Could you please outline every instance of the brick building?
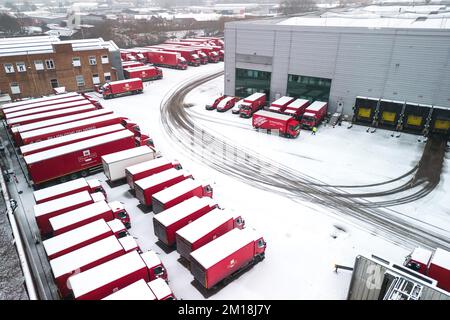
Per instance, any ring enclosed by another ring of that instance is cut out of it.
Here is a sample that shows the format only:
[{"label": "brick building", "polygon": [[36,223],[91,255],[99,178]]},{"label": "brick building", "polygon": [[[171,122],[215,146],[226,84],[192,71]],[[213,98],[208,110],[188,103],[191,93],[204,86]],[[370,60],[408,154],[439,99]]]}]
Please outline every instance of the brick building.
[{"label": "brick building", "polygon": [[119,49],[113,41],[105,41],[101,38],[95,39],[60,41],[57,37],[49,36],[31,37],[0,39],[0,93],[8,93],[13,100],[28,97],[36,97],[51,94],[56,87],[65,87],[67,91],[76,91],[80,92],[93,90],[94,85],[123,78]]}]

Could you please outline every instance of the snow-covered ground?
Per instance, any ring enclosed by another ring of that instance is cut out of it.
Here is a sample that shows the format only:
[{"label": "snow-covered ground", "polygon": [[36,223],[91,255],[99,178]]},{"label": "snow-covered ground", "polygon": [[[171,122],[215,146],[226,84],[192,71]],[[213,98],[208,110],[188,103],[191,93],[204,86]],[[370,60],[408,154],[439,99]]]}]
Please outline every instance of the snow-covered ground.
[{"label": "snow-covered ground", "polygon": [[[211,297],[213,299],[346,299],[351,273],[346,271],[334,272],[334,263],[352,266],[357,254],[374,254],[399,263],[411,249],[377,236],[376,230],[366,230],[351,221],[331,215],[327,210],[314,204],[291,200],[268,191],[264,191],[220,173],[191,158],[189,154],[181,152],[182,147],[173,143],[164,131],[160,119],[160,103],[181,84],[191,79],[223,69],[223,63],[192,68],[185,71],[164,69],[164,79],[145,84],[144,94],[102,101],[103,106],[138,122],[143,132],[149,132],[162,154],[179,160],[185,169],[191,171],[196,179],[209,181],[214,189],[214,196],[222,207],[233,209],[244,217],[247,228],[255,228],[263,234],[267,242],[266,259]],[[333,128],[321,126],[316,137],[303,130],[298,139],[292,140],[253,131],[249,120],[238,118],[229,111],[223,114],[215,111],[205,111],[204,106],[210,96],[223,91],[223,77],[205,84],[189,94],[186,101],[195,104],[189,111],[201,124],[228,137],[230,142],[246,146],[324,182],[336,185],[368,184],[392,179],[410,170],[420,157],[424,144],[417,142],[417,136],[403,134],[398,138],[392,138],[389,132],[380,130],[372,134],[364,132],[367,128],[356,126],[349,130],[345,125]],[[111,189],[104,183],[109,199],[123,201],[132,218],[132,227],[130,231],[144,250],[152,249],[158,252],[169,273],[170,284],[176,296],[185,299],[203,299],[202,295],[191,284],[193,278],[189,271],[177,261],[179,256],[176,251],[166,254],[157,246],[152,223],[153,213],[144,214],[137,206],[138,202],[128,191],[128,186],[124,185]],[[448,173],[443,173],[443,180],[438,190],[419,202],[394,208],[415,217],[426,220],[448,230],[448,201],[443,194],[450,189]],[[95,175],[103,181],[107,178],[101,173]],[[444,170],[448,170],[449,162],[447,158]]]}]

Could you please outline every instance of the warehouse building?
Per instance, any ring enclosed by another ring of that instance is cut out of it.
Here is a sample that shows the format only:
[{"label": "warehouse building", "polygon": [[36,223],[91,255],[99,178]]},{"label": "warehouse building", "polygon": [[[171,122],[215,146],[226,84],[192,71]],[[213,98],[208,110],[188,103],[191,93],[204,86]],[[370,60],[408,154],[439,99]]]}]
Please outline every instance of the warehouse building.
[{"label": "warehouse building", "polygon": [[0,39],[0,93],[9,94],[13,100],[28,97],[36,97],[51,94],[54,88],[65,87],[67,91],[76,91],[80,92],[93,90],[94,85],[114,80],[123,77],[119,49],[113,41],[105,41],[101,38],[80,40],[60,41],[58,37],[50,36],[38,36],[34,37],[6,38]]},{"label": "warehouse building", "polygon": [[[387,101],[395,111],[389,119],[397,123],[404,104],[419,106],[440,106],[435,110],[450,108],[450,7],[443,6],[390,7],[374,6],[354,9],[338,9],[321,14],[310,14],[301,16],[226,23],[225,29],[225,94],[244,97],[254,92],[266,92],[272,101],[283,95],[329,102],[329,112],[340,111],[351,116],[358,96],[364,105],[368,100],[375,101],[366,113],[372,121],[378,100]],[[426,119],[428,108],[420,120],[422,127]],[[449,121],[441,124],[445,127],[450,125]]]}]

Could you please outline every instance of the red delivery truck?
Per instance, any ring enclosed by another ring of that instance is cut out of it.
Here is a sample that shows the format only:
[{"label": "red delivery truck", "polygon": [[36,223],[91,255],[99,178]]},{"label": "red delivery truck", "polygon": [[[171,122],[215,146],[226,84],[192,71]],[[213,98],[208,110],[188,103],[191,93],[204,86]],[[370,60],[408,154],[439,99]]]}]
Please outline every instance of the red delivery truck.
[{"label": "red delivery truck", "polygon": [[310,105],[306,108],[302,118],[301,123],[302,128],[306,128],[311,129],[318,126],[322,121],[325,117],[327,113],[327,106],[328,106],[327,102],[315,101]]},{"label": "red delivery truck", "polygon": [[265,93],[255,93],[244,99],[244,103],[241,104],[240,115],[240,117],[249,118],[251,117],[253,113],[259,110],[264,106],[266,101],[266,97]]},{"label": "red delivery truck", "polygon": [[285,114],[295,117],[298,121],[304,113],[306,109],[309,105],[311,101],[304,99],[297,99],[295,100],[289,104],[283,112]]},{"label": "red delivery truck", "polygon": [[95,242],[113,235],[118,238],[126,236],[127,233],[126,228],[121,221],[117,219],[107,222],[102,219],[100,219],[83,226],[62,234],[42,241],[44,248],[49,260],[61,256]]},{"label": "red delivery truck", "polygon": [[245,223],[241,216],[227,210],[215,209],[210,212],[182,228],[176,231],[176,240],[177,250],[182,258],[189,260],[190,256],[190,253],[228,232],[235,228],[244,229]]},{"label": "red delivery truck", "polygon": [[264,259],[265,255],[266,243],[261,235],[252,230],[246,229],[233,229],[233,230],[216,239],[191,253],[190,262],[191,272],[195,280],[205,288],[210,289],[222,281],[227,282],[234,276],[246,270],[246,267],[253,265]]},{"label": "red delivery truck", "polygon": [[300,130],[300,124],[294,117],[289,115],[276,113],[263,110],[260,110],[253,114],[252,120],[252,124],[255,129],[263,129],[268,131],[266,132],[271,132],[271,130],[278,130],[280,135],[285,137],[294,138],[298,137]]},{"label": "red delivery truck", "polygon": [[269,108],[269,111],[281,113],[284,112],[284,111],[290,103],[294,101],[294,98],[286,96],[284,96],[272,102]]},{"label": "red delivery truck", "polygon": [[174,160],[170,160],[164,157],[158,158],[133,165],[126,168],[125,171],[127,182],[131,190],[134,190],[134,185],[135,181],[142,179],[169,169],[174,168],[178,170],[182,170],[182,167],[178,161]]},{"label": "red delivery truck", "polygon": [[65,180],[67,176],[76,177],[80,174],[84,176],[88,175],[91,171],[101,167],[101,156],[110,153],[135,147],[134,134],[130,131],[124,130],[71,144],[37,153],[26,156],[24,158],[28,171],[34,185],[39,185],[45,182],[56,179]]},{"label": "red delivery truck", "polygon": [[118,239],[114,236],[110,236],[108,237],[73,251],[57,258],[50,260],[50,264],[52,271],[59,293],[62,298],[68,297],[71,291],[68,285],[68,279],[75,274],[88,270],[122,255],[126,253]]},{"label": "red delivery truck", "polygon": [[205,109],[208,110],[212,110],[216,109],[218,105],[222,100],[226,98],[226,96],[215,96],[217,97],[212,97],[214,98],[210,100],[214,102],[211,104],[209,104],[205,105]]},{"label": "red delivery truck", "polygon": [[135,136],[140,134],[139,131],[139,127],[134,123],[123,117],[113,114],[106,115],[63,124],[30,131],[25,132],[20,134],[20,139],[24,145],[25,144],[34,143],[63,136],[76,133],[95,129],[116,124],[120,124],[134,133]]},{"label": "red delivery truck", "polygon": [[161,278],[158,278],[151,281],[147,284],[153,293],[156,297],[157,300],[176,300],[176,299],[172,291],[166,281]]},{"label": "red delivery truck", "polygon": [[42,203],[34,205],[34,212],[37,224],[41,233],[41,234],[45,235],[51,233],[51,227],[49,221],[49,219],[56,216],[101,200],[105,198],[102,193],[98,193],[90,194],[86,191],[82,191],[74,194],[52,200]]},{"label": "red delivery truck", "polygon": [[144,66],[140,67],[128,68],[124,70],[124,75],[126,79],[139,78],[143,81],[147,81],[151,80],[162,79],[163,75],[162,71],[160,68],[153,66]]},{"label": "red delivery truck", "polygon": [[152,195],[152,205],[153,213],[157,214],[186,200],[194,196],[203,197],[208,197],[212,198],[213,190],[211,186],[192,179],[187,179]]},{"label": "red delivery truck", "polygon": [[197,197],[193,197],[171,208],[166,210],[159,214],[153,217],[154,232],[160,241],[169,247],[175,245],[176,241],[175,234],[178,230],[182,228],[206,214],[212,210],[218,207],[217,202],[210,198],[206,197],[201,198]]},{"label": "red delivery truck", "polygon": [[20,150],[23,156],[29,155],[35,153],[44,151],[58,147],[92,138],[119,131],[126,130],[121,124],[117,124],[109,126],[102,127],[86,131],[79,132],[66,135],[54,138],[33,143],[21,146]]},{"label": "red delivery truck", "polygon": [[152,251],[146,252],[140,255],[136,250],[116,258],[90,269],[72,276],[68,281],[69,284],[72,289],[73,295],[76,300],[99,300],[141,279],[148,281],[154,280],[159,277],[163,278],[167,278],[165,269],[162,263],[156,254]]},{"label": "red delivery truck", "polygon": [[195,50],[180,48],[178,48],[171,46],[157,45],[159,46],[149,46],[145,48],[147,48],[161,50],[161,51],[174,52],[180,53],[182,57],[186,60],[188,65],[195,66],[199,66],[200,64],[200,59],[198,55],[196,54]]},{"label": "red delivery truck", "polygon": [[434,252],[421,248],[415,248],[411,254],[406,257],[404,265],[411,269],[427,276],[437,281],[437,287],[450,292],[450,252],[449,252],[438,247]]},{"label": "red delivery truck", "polygon": [[141,62],[137,61],[126,61],[122,62],[122,68],[125,69],[134,67],[138,67],[145,66],[145,64]]},{"label": "red delivery truck", "polygon": [[225,112],[233,108],[236,102],[236,97],[234,97],[228,96],[221,100],[217,105],[217,111],[220,112]]},{"label": "red delivery truck", "polygon": [[110,295],[101,300],[175,300],[175,297],[172,292],[166,281],[162,279],[158,278],[148,283],[145,282],[145,280],[141,279]]},{"label": "red delivery truck", "polygon": [[189,178],[192,178],[192,175],[184,170],[176,170],[175,168],[171,168],[161,172],[145,178],[135,181],[135,194],[140,203],[148,207],[152,207],[152,196],[156,193],[177,183]]},{"label": "red delivery truck", "polygon": [[98,201],[64,213],[49,219],[49,223],[51,227],[52,235],[59,235],[82,226],[99,219],[103,219],[106,221],[110,221],[114,219],[118,219],[125,225],[126,229],[131,227],[130,218],[122,203],[116,201],[108,203],[105,201]]},{"label": "red delivery truck", "polygon": [[187,69],[187,63],[186,59],[182,57],[180,53],[176,52],[163,51],[159,50],[149,50],[145,52],[145,54],[149,62],[157,66],[173,68],[183,70]]},{"label": "red delivery truck", "polygon": [[138,78],[132,78],[128,79],[109,82],[105,84],[99,88],[99,93],[102,94],[104,99],[108,99],[132,94],[138,94],[143,92],[143,86],[142,79]]},{"label": "red delivery truck", "polygon": [[77,179],[39,190],[33,192],[33,194],[36,204],[42,203],[84,191],[91,193],[102,192],[106,199],[106,193],[98,179],[93,179],[87,180],[84,178]]},{"label": "red delivery truck", "polygon": [[219,53],[213,48],[209,46],[199,46],[193,43],[190,43],[188,48],[191,48],[197,50],[201,50],[206,56],[208,60],[208,62],[213,63],[218,63],[219,61]]},{"label": "red delivery truck", "polygon": [[158,154],[152,147],[148,146],[141,146],[134,148],[128,149],[104,155],[101,157],[104,173],[110,182],[116,182],[126,178],[125,169],[130,166],[146,161],[155,159]]}]

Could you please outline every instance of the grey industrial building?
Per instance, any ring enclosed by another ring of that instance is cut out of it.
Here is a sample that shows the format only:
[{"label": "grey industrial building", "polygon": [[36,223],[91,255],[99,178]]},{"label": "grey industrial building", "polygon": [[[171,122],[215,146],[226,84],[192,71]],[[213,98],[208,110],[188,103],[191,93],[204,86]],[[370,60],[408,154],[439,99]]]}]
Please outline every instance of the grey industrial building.
[{"label": "grey industrial building", "polygon": [[230,22],[225,25],[225,94],[243,97],[254,92],[266,92],[272,101],[280,96],[286,95],[314,100],[324,100],[329,102],[329,112],[342,109],[344,114],[352,115],[357,96],[379,98],[412,103],[450,108],[450,6],[396,7],[373,6],[362,8],[330,11],[326,13],[248,21]]}]

